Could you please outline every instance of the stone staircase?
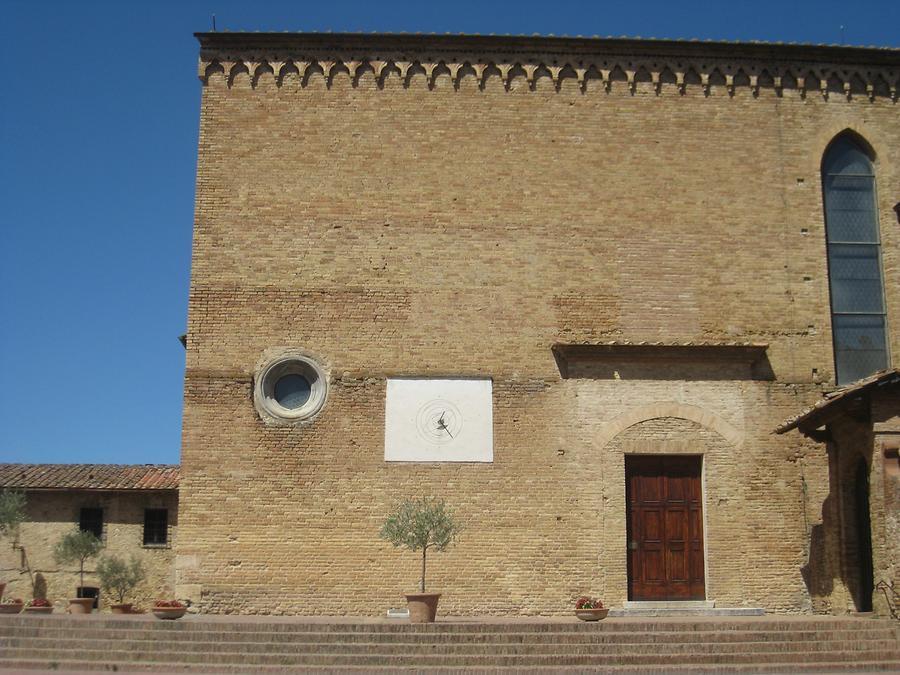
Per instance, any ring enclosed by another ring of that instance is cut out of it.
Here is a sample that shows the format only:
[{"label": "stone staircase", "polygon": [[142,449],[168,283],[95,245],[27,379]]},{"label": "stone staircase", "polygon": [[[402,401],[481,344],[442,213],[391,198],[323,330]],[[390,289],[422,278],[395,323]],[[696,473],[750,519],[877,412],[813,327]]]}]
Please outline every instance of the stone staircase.
[{"label": "stone staircase", "polygon": [[411,625],[406,622],[369,620],[190,616],[178,621],[159,621],[147,616],[113,617],[106,615],[33,617],[0,615],[0,671],[44,670],[248,673],[356,670],[415,670],[431,672],[491,672],[504,669],[532,672],[566,670],[645,673],[707,673],[900,672],[900,623],[887,620],[819,617],[760,617],[657,619],[608,619],[598,623],[552,620],[446,620],[430,625]]}]

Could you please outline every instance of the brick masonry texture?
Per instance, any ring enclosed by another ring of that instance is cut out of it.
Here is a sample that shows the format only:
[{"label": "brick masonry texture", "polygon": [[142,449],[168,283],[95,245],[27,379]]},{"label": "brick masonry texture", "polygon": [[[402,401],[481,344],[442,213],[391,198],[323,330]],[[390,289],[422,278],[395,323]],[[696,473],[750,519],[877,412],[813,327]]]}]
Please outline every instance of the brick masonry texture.
[{"label": "brick masonry texture", "polygon": [[[377,80],[369,70],[354,83],[341,71],[328,84],[321,72],[273,74],[211,68],[203,90],[188,334],[177,576],[179,596],[192,596],[205,612],[381,614],[415,588],[420,560],[377,539],[378,529],[392,506],[405,496],[440,495],[466,525],[456,547],[429,557],[429,586],[444,593],[440,611],[455,614],[563,614],[583,592],[619,606],[626,598],[624,453],[704,454],[707,596],[721,605],[761,606],[776,612],[844,611],[852,604],[835,555],[807,566],[812,528],[821,523],[830,492],[827,451],[797,434],[772,435],[779,423],[816,401],[834,383],[820,162],[830,140],[850,128],[875,149],[885,288],[892,353],[900,353],[900,234],[892,208],[900,181],[900,117],[891,96],[852,97],[739,87],[664,84],[588,81],[510,76],[508,82],[436,75],[430,88],[423,73]],[[493,464],[386,464],[383,460],[385,379],[396,375],[493,377],[494,459]],[[667,363],[629,376],[561,378],[551,345],[611,341],[765,342],[774,380],[734,377],[729,365],[699,378]],[[265,426],[252,405],[253,378],[268,349],[299,348],[319,359],[329,376],[329,398],[315,422],[293,426]],[[615,423],[636,413],[639,420],[623,430]],[[259,61],[248,35],[246,59]]]}]

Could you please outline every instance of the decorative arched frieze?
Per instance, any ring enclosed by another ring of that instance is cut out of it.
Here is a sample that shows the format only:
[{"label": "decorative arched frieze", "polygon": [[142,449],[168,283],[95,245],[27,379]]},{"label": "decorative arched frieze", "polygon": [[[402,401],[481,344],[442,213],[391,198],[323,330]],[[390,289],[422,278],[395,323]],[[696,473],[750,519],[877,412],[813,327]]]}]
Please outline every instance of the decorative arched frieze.
[{"label": "decorative arched frieze", "polygon": [[631,94],[635,94],[640,83],[649,82],[657,97],[667,91],[662,83],[675,83],[674,91],[684,95],[689,87],[699,85],[708,97],[712,87],[722,86],[730,97],[743,88],[758,96],[761,89],[771,89],[780,97],[787,90],[797,90],[800,96],[840,97],[849,100],[887,98],[896,103],[900,84],[900,67],[849,67],[845,65],[754,63],[738,63],[715,59],[678,59],[666,60],[630,58],[604,59],[564,59],[524,58],[520,55],[505,57],[493,53],[489,59],[472,56],[448,55],[443,58],[412,58],[408,55],[348,56],[331,53],[301,55],[279,53],[245,56],[223,53],[203,53],[197,73],[205,85],[213,73],[222,72],[230,87],[238,73],[247,72],[254,86],[262,72],[273,71],[278,87],[283,81],[282,71],[297,69],[303,87],[309,81],[304,75],[311,66],[322,71],[327,86],[331,87],[335,72],[347,72],[352,86],[358,86],[361,75],[372,72],[379,87],[383,86],[385,77],[397,75],[404,87],[411,86],[413,73],[424,72],[426,86],[433,90],[437,77],[448,76],[457,90],[463,77],[473,77],[482,91],[488,78],[499,75],[505,89],[509,90],[515,77],[524,77],[529,90],[535,90],[540,79],[549,78],[558,92],[567,78],[576,80],[580,92],[586,93],[588,80],[599,79],[605,92],[610,92],[612,81],[623,80]]},{"label": "decorative arched frieze", "polygon": [[236,79],[242,74],[246,74],[251,81],[255,73],[250,71],[250,62],[245,63],[245,62],[238,61],[229,63],[223,64],[227,77],[228,88],[232,88],[235,84]]},{"label": "decorative arched frieze", "polygon": [[627,429],[639,423],[654,419],[671,417],[689,420],[718,433],[736,448],[742,447],[744,440],[744,433],[720,416],[706,409],[691,405],[674,402],[663,402],[639,406],[626,411],[604,425],[595,438],[595,445],[598,449],[602,449],[614,438]]}]

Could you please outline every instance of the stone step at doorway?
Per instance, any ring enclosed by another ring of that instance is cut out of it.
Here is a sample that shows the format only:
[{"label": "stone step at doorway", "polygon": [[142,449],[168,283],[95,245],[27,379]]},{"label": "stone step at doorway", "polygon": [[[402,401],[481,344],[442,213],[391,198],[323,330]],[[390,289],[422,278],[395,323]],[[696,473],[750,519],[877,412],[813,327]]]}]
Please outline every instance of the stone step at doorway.
[{"label": "stone step at doorway", "polygon": [[617,617],[664,617],[697,616],[724,617],[737,616],[764,616],[766,611],[762,608],[750,607],[716,607],[715,601],[625,601],[621,609],[615,608],[610,610],[610,616]]}]

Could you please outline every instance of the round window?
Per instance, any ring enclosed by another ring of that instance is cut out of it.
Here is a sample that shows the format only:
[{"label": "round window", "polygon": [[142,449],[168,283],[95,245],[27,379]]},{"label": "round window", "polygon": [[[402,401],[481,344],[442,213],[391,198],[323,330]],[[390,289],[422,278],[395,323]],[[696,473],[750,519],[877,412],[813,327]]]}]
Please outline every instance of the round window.
[{"label": "round window", "polygon": [[327,386],[326,376],[319,365],[307,356],[298,354],[291,354],[282,356],[263,367],[257,377],[254,398],[258,410],[263,418],[292,421],[308,420],[318,413],[325,401]]},{"label": "round window", "polygon": [[303,375],[295,374],[283,375],[275,384],[274,393],[274,398],[278,404],[287,409],[294,410],[300,407],[306,403],[310,397],[311,387],[310,383]]}]

